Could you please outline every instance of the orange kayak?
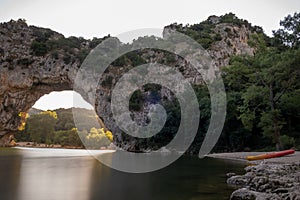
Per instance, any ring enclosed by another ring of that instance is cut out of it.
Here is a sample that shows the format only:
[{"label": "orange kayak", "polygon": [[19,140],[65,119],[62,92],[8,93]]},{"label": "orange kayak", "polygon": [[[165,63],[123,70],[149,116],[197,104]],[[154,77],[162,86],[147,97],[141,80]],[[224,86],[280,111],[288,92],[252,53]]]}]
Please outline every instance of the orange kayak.
[{"label": "orange kayak", "polygon": [[262,154],[254,156],[247,156],[247,158],[246,159],[250,161],[256,160],[267,159],[272,158],[279,157],[295,153],[295,150],[291,149],[292,150],[288,150],[276,152],[264,154]]}]

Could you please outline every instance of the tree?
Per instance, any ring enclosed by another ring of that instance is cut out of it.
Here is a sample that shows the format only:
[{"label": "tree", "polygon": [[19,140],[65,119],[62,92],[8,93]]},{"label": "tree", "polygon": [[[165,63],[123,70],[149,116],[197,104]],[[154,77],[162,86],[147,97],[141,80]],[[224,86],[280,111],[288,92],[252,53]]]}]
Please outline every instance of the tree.
[{"label": "tree", "polygon": [[107,131],[105,134],[103,127],[102,129],[97,129],[93,127],[93,128],[90,129],[90,133],[84,138],[85,142],[85,146],[89,149],[98,149],[101,147],[105,147],[109,145],[110,145],[112,137],[112,133]]},{"label": "tree", "polygon": [[21,123],[19,127],[18,128],[19,131],[23,131],[25,128],[26,124],[26,120],[29,116],[27,112],[21,112],[17,115],[20,117],[21,121]]},{"label": "tree", "polygon": [[293,47],[297,48],[300,47],[300,12],[298,13],[294,13],[294,15],[288,15],[288,16],[283,19],[285,20],[280,21],[280,26],[282,26],[283,27],[277,30],[278,31],[273,31],[274,36],[276,40],[285,45],[289,47]]},{"label": "tree", "polygon": [[[228,76],[236,83],[240,80],[238,88],[242,91],[242,103],[239,107],[240,115],[239,117],[247,130],[251,130],[254,128],[261,128],[264,135],[272,138],[276,145],[277,149],[282,149],[283,147],[281,140],[281,130],[286,121],[282,116],[282,106],[281,101],[282,97],[294,91],[299,88],[298,80],[300,72],[300,67],[298,61],[300,58],[300,51],[298,50],[289,49],[283,52],[280,52],[275,49],[270,49],[263,52],[259,52],[255,57],[244,60],[236,59],[232,64],[229,71],[227,69]],[[242,71],[241,76],[237,73],[240,69]],[[234,74],[229,74],[232,72],[237,72]]]},{"label": "tree", "polygon": [[82,147],[83,145],[81,141],[76,128],[73,128],[69,130],[62,130],[56,131],[54,136],[53,143],[62,145],[63,146],[69,146]]},{"label": "tree", "polygon": [[44,111],[37,115],[33,115],[29,118],[27,123],[28,127],[27,131],[30,133],[30,137],[33,142],[50,144],[53,142],[54,134],[54,127],[57,119],[57,115],[55,112],[51,111]]}]

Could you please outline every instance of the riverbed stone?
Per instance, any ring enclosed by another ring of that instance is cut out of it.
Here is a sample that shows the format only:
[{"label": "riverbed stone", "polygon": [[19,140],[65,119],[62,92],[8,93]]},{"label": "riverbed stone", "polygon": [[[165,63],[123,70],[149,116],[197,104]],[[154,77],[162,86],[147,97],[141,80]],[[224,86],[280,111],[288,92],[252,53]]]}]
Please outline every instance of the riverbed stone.
[{"label": "riverbed stone", "polygon": [[276,194],[269,193],[257,192],[244,188],[241,189],[237,190],[234,192],[232,194],[230,198],[232,200],[281,200],[283,199]]},{"label": "riverbed stone", "polygon": [[228,179],[227,180],[227,184],[232,185],[240,186],[244,186],[247,185],[248,181],[249,183],[249,178],[244,176],[238,175],[234,176],[233,176]]},{"label": "riverbed stone", "polygon": [[256,166],[249,166],[245,168],[246,174],[239,176],[239,175],[231,177],[226,182],[231,185],[236,185],[244,188],[242,188],[237,190],[231,195],[231,199],[235,200],[252,199],[278,199],[289,200],[300,199],[300,163],[288,164],[267,164],[263,163]]}]

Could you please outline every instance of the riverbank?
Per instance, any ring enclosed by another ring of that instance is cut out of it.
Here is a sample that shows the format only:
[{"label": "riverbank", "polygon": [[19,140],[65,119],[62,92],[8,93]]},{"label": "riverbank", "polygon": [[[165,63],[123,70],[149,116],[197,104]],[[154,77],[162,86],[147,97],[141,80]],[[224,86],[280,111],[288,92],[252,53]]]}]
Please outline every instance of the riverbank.
[{"label": "riverbank", "polygon": [[239,160],[237,161],[245,162],[251,164],[259,164],[263,162],[263,163],[268,164],[291,164],[300,161],[300,151],[297,151],[293,154],[291,154],[286,156],[268,159],[263,160],[251,161],[246,160],[246,157],[249,156],[262,154],[269,153],[271,152],[243,152],[225,153],[216,153],[207,155],[207,157],[222,159]]},{"label": "riverbank", "polygon": [[41,143],[42,144],[36,144],[33,142],[18,142],[13,146],[17,147],[21,147],[38,148],[55,148],[72,149],[83,149],[83,147],[71,146],[64,146],[56,144],[54,146],[53,144],[49,145]]},{"label": "riverbank", "polygon": [[[85,149],[84,147],[80,146],[64,146],[57,144],[53,144],[49,145],[41,143],[42,144],[36,144],[32,142],[17,142],[11,147],[17,147],[34,148],[45,148],[66,149]],[[112,144],[106,147],[102,147],[97,150],[116,150],[116,147],[111,143]]]},{"label": "riverbank", "polygon": [[228,174],[227,184],[235,186],[240,188],[233,192],[230,198],[232,200],[249,200],[253,199],[260,200],[270,199],[275,200],[300,199],[300,152],[298,150],[293,154],[282,157],[253,161],[247,161],[245,157],[252,155],[257,155],[268,152],[241,152],[229,153],[211,154],[207,156],[210,157],[220,159],[224,159],[237,160],[249,164],[249,166],[245,168],[245,175],[237,175],[233,173]]}]

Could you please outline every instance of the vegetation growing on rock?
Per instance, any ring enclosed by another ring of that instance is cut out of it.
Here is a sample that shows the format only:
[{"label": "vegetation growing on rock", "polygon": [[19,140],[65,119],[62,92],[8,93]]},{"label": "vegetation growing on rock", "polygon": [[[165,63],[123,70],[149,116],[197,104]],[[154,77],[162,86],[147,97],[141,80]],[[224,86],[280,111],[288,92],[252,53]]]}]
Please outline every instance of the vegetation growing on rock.
[{"label": "vegetation growing on rock", "polygon": [[[224,129],[215,151],[230,151],[268,148],[266,150],[277,148],[289,148],[293,146],[299,146],[300,141],[298,120],[299,107],[299,62],[299,14],[290,15],[281,22],[282,28],[274,32],[274,37],[269,37],[265,35],[260,27],[253,26],[245,20],[239,19],[234,14],[230,13],[220,17],[211,16],[206,21],[192,25],[171,24],[164,29],[165,34],[170,29],[174,29],[193,38],[205,47],[213,59],[217,67],[221,67],[227,93],[228,108],[226,121]],[[27,110],[44,94],[57,90],[71,89],[77,70],[87,54],[105,38],[88,40],[72,37],[67,38],[51,30],[29,26],[22,21],[1,24],[0,53],[1,57],[0,124],[0,135],[17,131],[22,119],[17,115]],[[184,58],[161,50],[153,49],[144,49],[127,53],[110,64],[101,80],[97,89],[95,111],[102,116],[106,125],[113,131],[115,143],[120,146],[126,145],[126,149],[142,151],[150,147],[155,149],[170,141],[176,132],[180,118],[180,108],[174,94],[166,88],[161,88],[149,85],[142,88],[132,96],[130,107],[132,114],[132,118],[142,125],[146,125],[149,121],[145,115],[149,110],[151,104],[161,103],[168,111],[168,117],[165,129],[159,134],[153,138],[140,140],[124,135],[113,122],[110,108],[111,90],[123,74],[136,66],[147,63],[157,63],[172,66],[182,74],[193,86],[200,104],[201,116],[198,133],[189,151],[193,153],[197,153],[205,135],[210,119],[210,102],[209,93],[199,73],[191,68]],[[154,37],[142,37],[130,44],[123,44],[118,40],[110,44],[112,48],[116,47],[127,49],[141,41],[151,44],[154,40],[160,40]],[[72,124],[65,123],[66,130],[70,130]],[[11,37],[12,31],[16,37]]]}]

